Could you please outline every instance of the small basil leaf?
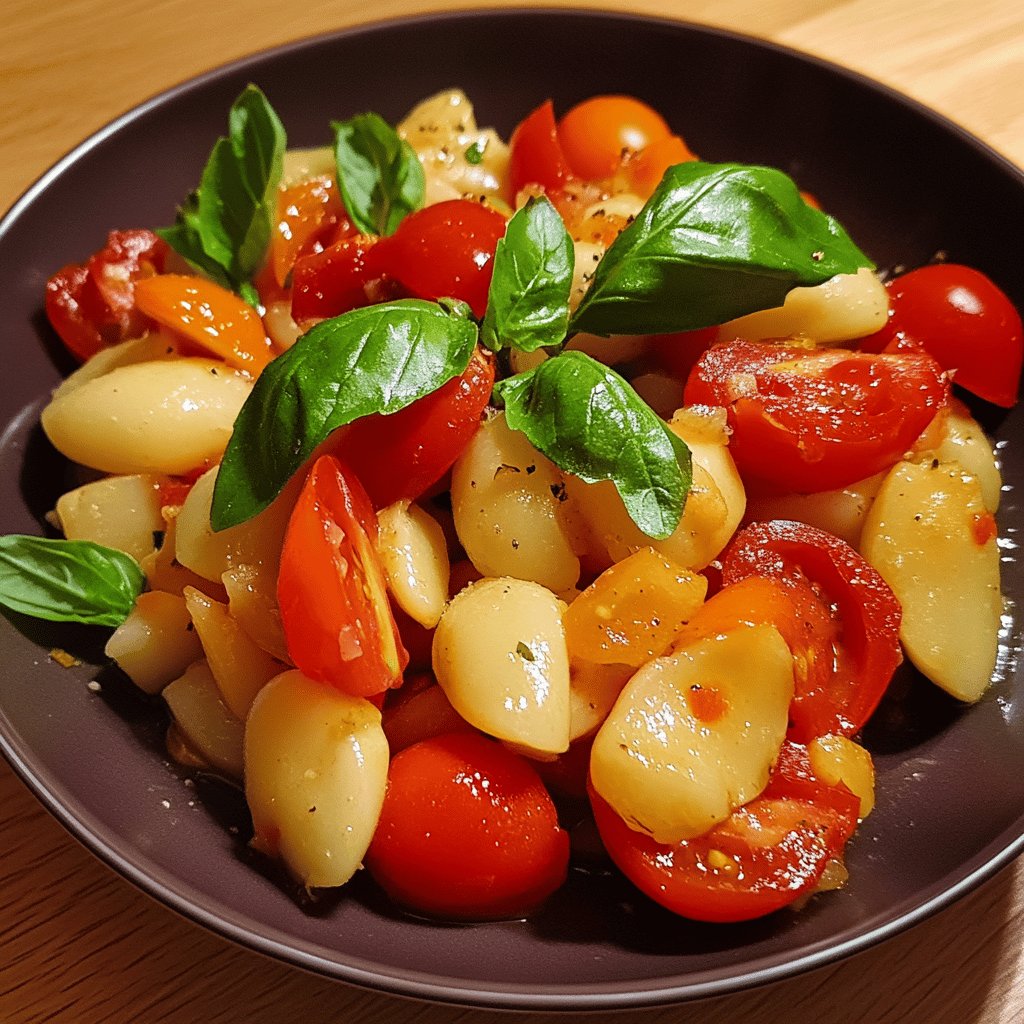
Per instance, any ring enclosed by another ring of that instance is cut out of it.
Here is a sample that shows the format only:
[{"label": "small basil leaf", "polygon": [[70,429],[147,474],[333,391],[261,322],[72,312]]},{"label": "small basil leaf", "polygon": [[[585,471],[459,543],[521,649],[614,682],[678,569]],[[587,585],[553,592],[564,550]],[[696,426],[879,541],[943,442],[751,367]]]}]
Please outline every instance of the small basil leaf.
[{"label": "small basil leaf", "polygon": [[430,393],[466,370],[477,342],[477,326],[456,306],[449,310],[437,304],[411,298],[358,309],[316,325],[263,371],[238,415],[217,476],[211,513],[211,525],[217,531],[246,521],[269,504],[320,443],[336,429],[372,413],[392,414]]},{"label": "small basil leaf", "polygon": [[412,147],[398,136],[397,132],[375,113],[365,113],[343,122],[333,122],[338,182],[347,213],[360,231],[370,234],[391,235],[406,215],[422,207],[425,194],[425,179],[423,169]]},{"label": "small basil leaf", "polygon": [[570,322],[570,331],[603,334],[667,333],[716,325],[757,310],[779,306],[793,287],[819,284],[835,275],[873,266],[834,219],[804,203],[794,182],[781,171],[765,167],[692,161],[671,168],[635,220],[613,242],[598,265],[591,285]]},{"label": "small basil leaf", "polygon": [[281,179],[286,136],[282,123],[262,92],[252,84],[239,97],[229,112],[229,136],[217,141],[204,168],[199,188],[187,197],[179,210],[176,224],[156,232],[193,267],[224,287],[237,291],[253,305],[259,297],[249,282],[262,265],[270,239],[275,212],[277,187]]},{"label": "small basil leaf", "polygon": [[0,536],[0,604],[14,611],[41,619],[115,627],[124,621],[144,587],[145,578],[137,562],[125,553],[90,542],[49,539],[22,535]]},{"label": "small basil leaf", "polygon": [[602,480],[613,481],[633,521],[646,536],[665,540],[678,526],[691,482],[691,462],[688,448],[618,374],[580,351],[565,351],[528,371],[499,382],[494,389],[504,402],[507,425],[524,433],[533,445],[562,469],[590,483]]},{"label": "small basil leaf", "polygon": [[574,268],[574,249],[572,240],[555,208],[545,197],[532,199],[509,220],[504,237],[497,244],[485,315],[481,329],[481,342],[494,351],[512,347],[529,353],[541,347],[561,344],[565,337],[569,316],[569,300]]},{"label": "small basil leaf", "polygon": [[464,152],[464,158],[467,163],[471,165],[479,165],[483,159],[487,143],[487,138],[482,138],[472,143]]}]

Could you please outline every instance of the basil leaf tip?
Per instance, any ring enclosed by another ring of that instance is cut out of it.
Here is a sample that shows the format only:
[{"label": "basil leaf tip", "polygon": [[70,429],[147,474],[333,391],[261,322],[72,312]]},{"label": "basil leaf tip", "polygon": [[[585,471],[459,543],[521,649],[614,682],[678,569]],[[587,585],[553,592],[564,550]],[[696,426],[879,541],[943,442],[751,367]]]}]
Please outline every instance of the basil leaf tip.
[{"label": "basil leaf tip", "polygon": [[370,414],[392,414],[430,393],[466,370],[477,341],[477,325],[467,317],[461,303],[442,304],[413,299],[403,299],[354,310],[316,325],[261,373],[238,415],[216,479],[210,521],[215,531],[242,523],[267,507],[314,451],[334,430]]},{"label": "basil leaf tip", "polygon": [[633,222],[613,242],[598,265],[591,284],[570,322],[569,331],[602,334],[668,333],[717,325],[757,310],[778,307],[792,287],[817,285],[839,274],[873,266],[834,218],[805,204],[795,183],[784,172],[766,167],[693,161],[671,167]]},{"label": "basil leaf tip", "polygon": [[92,542],[51,539],[15,534],[0,537],[0,604],[16,612],[45,620],[117,627],[124,621],[145,585],[145,578],[137,562],[127,554]]},{"label": "basil leaf tip", "polygon": [[580,351],[565,351],[528,371],[496,383],[495,391],[504,402],[507,426],[523,432],[533,445],[562,469],[590,483],[612,480],[631,518],[642,532],[653,539],[666,539],[679,525],[692,477],[689,449],[618,374]]},{"label": "basil leaf tip", "polygon": [[365,234],[392,235],[404,216],[423,207],[425,195],[425,175],[415,151],[379,114],[368,112],[340,122],[332,122],[335,138],[335,155],[339,187],[346,211],[358,229]]},{"label": "basil leaf tip", "polygon": [[195,269],[224,287],[238,292],[252,305],[259,299],[250,281],[262,265],[271,236],[276,207],[276,192],[282,176],[286,136],[282,123],[260,89],[249,84],[229,111],[229,135],[216,141],[203,171],[199,187],[184,200],[174,225],[156,232]]}]

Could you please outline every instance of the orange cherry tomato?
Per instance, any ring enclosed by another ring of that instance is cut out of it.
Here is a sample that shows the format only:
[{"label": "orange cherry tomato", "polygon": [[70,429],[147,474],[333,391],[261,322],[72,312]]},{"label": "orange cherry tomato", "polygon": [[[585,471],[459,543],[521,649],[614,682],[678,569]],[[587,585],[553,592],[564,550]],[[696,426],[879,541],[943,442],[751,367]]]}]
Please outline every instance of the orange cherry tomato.
[{"label": "orange cherry tomato", "polygon": [[558,123],[558,139],[569,166],[578,177],[593,180],[611,177],[622,163],[625,155],[640,152],[652,144],[671,136],[671,130],[661,115],[640,100],[627,96],[609,95],[590,98],[573,107]]},{"label": "orange cherry tomato", "polygon": [[522,916],[534,909],[564,882],[568,868],[569,836],[559,827],[555,806],[533,767],[523,758],[478,733],[460,732],[421,741],[400,752],[391,763],[388,788],[376,833],[364,861],[371,874],[394,901],[419,912],[450,919],[497,919]]},{"label": "orange cherry tomato", "polygon": [[178,333],[237,368],[258,375],[269,362],[272,356],[261,319],[255,310],[232,292],[204,278],[173,274],[165,274],[144,279],[136,284],[135,297],[138,308],[157,323]]},{"label": "orange cherry tomato", "polygon": [[676,135],[671,135],[652,142],[633,157],[627,165],[628,178],[635,193],[645,199],[651,196],[659,184],[666,171],[673,166],[698,159],[685,143],[682,138]]},{"label": "orange cherry tomato", "polygon": [[296,666],[309,678],[325,682],[355,696],[369,697],[400,685],[408,660],[388,601],[384,574],[376,550],[377,518],[358,479],[333,456],[321,456],[312,467],[291,516],[282,548],[277,594],[288,651]]},{"label": "orange cherry tomato", "polygon": [[355,230],[347,215],[333,178],[328,175],[315,177],[280,191],[277,198],[277,219],[270,241],[270,261],[277,285],[284,285],[299,257],[322,251],[330,243],[354,234]]}]

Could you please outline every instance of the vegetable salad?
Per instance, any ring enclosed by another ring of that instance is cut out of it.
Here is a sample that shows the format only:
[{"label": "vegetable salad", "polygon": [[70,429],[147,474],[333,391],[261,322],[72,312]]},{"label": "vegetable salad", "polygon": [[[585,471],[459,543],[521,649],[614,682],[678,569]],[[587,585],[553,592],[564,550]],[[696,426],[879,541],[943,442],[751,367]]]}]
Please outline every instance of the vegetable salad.
[{"label": "vegetable salad", "polygon": [[700,160],[657,112],[634,97],[594,96],[557,118],[551,101],[525,116],[508,140],[477,126],[469,99],[456,89],[426,99],[395,127],[373,112],[331,124],[332,146],[294,151],[267,97],[250,85],[170,228],[115,230],[91,257],[58,270],[46,285],[46,315],[81,367],[57,388],[41,419],[51,444],[88,471],[87,481],[59,499],[51,521],[64,538],[0,537],[0,602],[19,613],[113,628],[105,652],[141,690],[166,702],[172,756],[243,786],[258,851],[280,860],[307,889],[344,885],[363,865],[400,907],[451,920],[529,915],[565,880],[584,801],[610,860],[644,894],[684,917],[725,923],[760,917],[846,881],[844,850],[875,801],[872,755],[857,739],[903,659],[960,701],[980,700],[994,673],[1002,608],[996,521],[1002,479],[991,445],[956,390],[1008,408],[1016,401],[1023,346],[1020,316],[994,283],[974,269],[942,262],[885,279],[832,215],[779,169]]}]

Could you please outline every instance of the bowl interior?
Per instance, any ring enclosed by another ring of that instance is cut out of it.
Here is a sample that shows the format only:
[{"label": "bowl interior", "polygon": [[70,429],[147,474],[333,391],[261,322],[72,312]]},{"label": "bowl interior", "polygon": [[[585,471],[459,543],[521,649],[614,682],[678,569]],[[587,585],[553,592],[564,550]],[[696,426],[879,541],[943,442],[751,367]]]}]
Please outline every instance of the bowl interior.
[{"label": "bowl interior", "polygon": [[[965,710],[907,672],[867,729],[867,742],[878,753],[878,807],[849,847],[849,888],[812,902],[806,910],[743,926],[711,927],[676,920],[603,871],[574,870],[566,886],[534,920],[453,928],[397,915],[364,879],[313,905],[301,901],[246,853],[247,816],[239,796],[216,782],[192,781],[165,757],[160,705],[137,694],[116,672],[100,670],[103,636],[85,628],[66,630],[11,616],[1,625],[0,747],[59,818],[97,853],[157,897],[228,936],[308,968],[395,992],[490,1006],[593,1009],[698,997],[782,976],[864,947],[949,900],[1020,849],[1024,820],[1024,730],[1020,729],[1016,622],[1008,626],[1000,679],[980,706]],[[606,92],[636,94],[658,108],[703,158],[780,166],[821,200],[880,266],[921,264],[940,252],[985,271],[1024,306],[1018,254],[1024,184],[1020,173],[945,122],[875,85],[811,59],[718,31],[625,16],[511,11],[439,16],[359,29],[249,59],[159,97],[88,142],[32,189],[0,227],[0,279],[8,283],[4,351],[16,366],[0,396],[0,469],[8,483],[0,495],[0,531],[39,532],[41,517],[68,485],[68,469],[38,431],[38,413],[49,390],[69,368],[41,313],[44,280],[57,268],[98,248],[109,228],[166,225],[197,176],[234,98],[248,81],[258,82],[278,110],[296,147],[324,144],[330,120],[373,109],[395,122],[420,98],[455,84],[470,94],[480,123],[508,133],[519,119],[549,96],[560,112],[582,97]],[[1007,489],[1000,531],[1012,539],[1019,517],[1021,415],[986,412],[984,424],[1001,441]],[[1012,601],[1024,593],[1020,566],[1009,545],[1004,553],[1004,589]],[[87,658],[80,669],[59,669],[44,653],[57,645]]]}]

